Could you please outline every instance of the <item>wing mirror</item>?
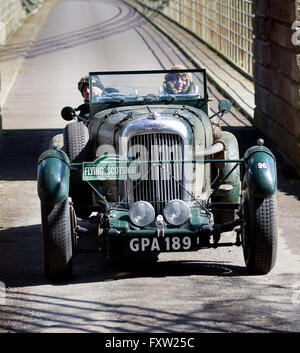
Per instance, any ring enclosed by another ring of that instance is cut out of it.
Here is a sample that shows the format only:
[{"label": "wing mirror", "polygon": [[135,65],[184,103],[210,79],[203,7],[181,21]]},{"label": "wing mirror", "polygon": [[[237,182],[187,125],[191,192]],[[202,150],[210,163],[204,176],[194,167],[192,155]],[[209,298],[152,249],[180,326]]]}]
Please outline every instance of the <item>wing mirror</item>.
[{"label": "wing mirror", "polygon": [[61,115],[64,120],[69,121],[74,120],[76,116],[75,110],[71,107],[68,106],[64,107],[61,111]]},{"label": "wing mirror", "polygon": [[219,116],[220,119],[220,117],[219,115],[221,112],[221,117],[225,114],[229,112],[230,112],[232,106],[230,101],[227,99],[223,99],[219,101],[218,108],[218,112],[217,112],[208,118],[211,119],[216,116]]}]

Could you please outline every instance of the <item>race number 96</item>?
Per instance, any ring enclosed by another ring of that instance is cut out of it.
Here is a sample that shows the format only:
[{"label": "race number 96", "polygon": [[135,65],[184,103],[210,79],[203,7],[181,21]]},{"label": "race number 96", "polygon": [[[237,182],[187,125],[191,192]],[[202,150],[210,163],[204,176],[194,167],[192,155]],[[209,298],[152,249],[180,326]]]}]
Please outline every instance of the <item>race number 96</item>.
[{"label": "race number 96", "polygon": [[268,164],[265,162],[259,162],[257,165],[258,169],[268,169]]}]

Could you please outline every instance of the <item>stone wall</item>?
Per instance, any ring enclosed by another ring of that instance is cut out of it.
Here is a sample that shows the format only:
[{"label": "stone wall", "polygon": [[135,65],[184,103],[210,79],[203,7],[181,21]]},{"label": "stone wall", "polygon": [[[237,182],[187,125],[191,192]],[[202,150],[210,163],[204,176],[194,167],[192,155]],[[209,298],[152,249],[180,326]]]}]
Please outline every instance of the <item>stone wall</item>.
[{"label": "stone wall", "polygon": [[[5,47],[5,45],[13,35],[22,25],[26,27],[26,21],[30,13],[36,11],[38,7],[44,3],[44,0],[0,0],[0,52],[2,46]],[[2,135],[2,125],[1,106],[5,100],[7,94],[18,71],[18,69],[21,61],[16,59],[9,63],[4,62],[0,63],[0,139]],[[36,33],[35,29],[32,33]]]},{"label": "stone wall", "polygon": [[1,0],[0,3],[0,45],[4,45],[9,37],[19,26],[22,22],[26,16],[26,12],[22,5],[22,2],[19,0]]},{"label": "stone wall", "polygon": [[300,21],[300,0],[256,0],[254,9],[255,13],[254,30],[254,56],[255,60],[254,65],[255,99],[256,104],[254,121],[255,125],[259,128],[279,146],[281,150],[300,174],[300,29]]},{"label": "stone wall", "polygon": [[13,34],[26,18],[27,14],[37,8],[44,0],[0,0],[0,45],[4,45],[9,37]]}]

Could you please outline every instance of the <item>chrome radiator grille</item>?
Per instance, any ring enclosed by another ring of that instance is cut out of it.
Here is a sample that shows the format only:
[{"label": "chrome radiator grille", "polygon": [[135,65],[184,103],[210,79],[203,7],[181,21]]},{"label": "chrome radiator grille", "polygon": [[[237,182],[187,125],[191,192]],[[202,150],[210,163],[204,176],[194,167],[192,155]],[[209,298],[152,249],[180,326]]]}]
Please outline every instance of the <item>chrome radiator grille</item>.
[{"label": "chrome radiator grille", "polygon": [[153,206],[157,214],[162,214],[165,204],[172,199],[183,199],[183,189],[181,185],[183,184],[183,163],[173,163],[176,161],[183,160],[183,143],[181,137],[175,134],[165,133],[158,133],[154,134],[145,134],[133,136],[130,140],[128,146],[128,156],[130,159],[143,161],[148,160],[152,162],[140,164],[140,171],[141,179],[136,181],[129,181],[129,190],[133,190],[128,197],[131,202],[142,200],[150,202]]}]

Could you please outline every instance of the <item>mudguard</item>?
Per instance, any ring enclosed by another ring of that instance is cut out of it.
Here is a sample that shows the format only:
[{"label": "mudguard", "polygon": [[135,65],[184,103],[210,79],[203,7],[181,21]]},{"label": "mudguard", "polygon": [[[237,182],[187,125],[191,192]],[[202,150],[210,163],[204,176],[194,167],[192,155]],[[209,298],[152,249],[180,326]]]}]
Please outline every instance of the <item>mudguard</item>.
[{"label": "mudguard", "polygon": [[246,151],[244,156],[245,166],[245,172],[244,179],[247,184],[249,192],[251,192],[255,197],[262,198],[273,195],[277,189],[277,177],[276,160],[273,154],[267,147],[263,146],[253,146]]},{"label": "mudguard", "polygon": [[69,158],[62,150],[58,149],[49,149],[44,152],[40,157],[38,163],[37,187],[38,195],[41,201],[50,204],[54,204],[62,202],[69,194],[69,180],[70,176],[69,163]]}]

